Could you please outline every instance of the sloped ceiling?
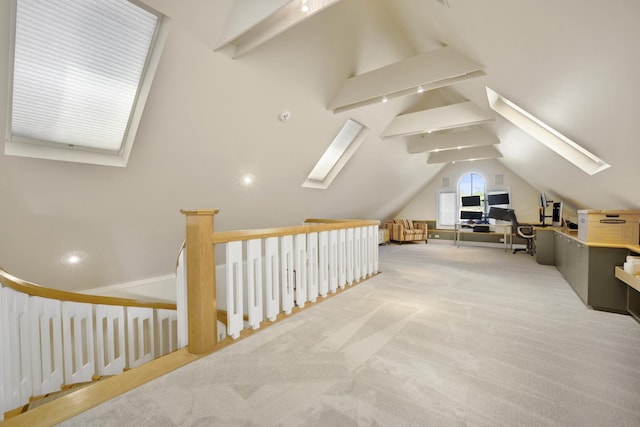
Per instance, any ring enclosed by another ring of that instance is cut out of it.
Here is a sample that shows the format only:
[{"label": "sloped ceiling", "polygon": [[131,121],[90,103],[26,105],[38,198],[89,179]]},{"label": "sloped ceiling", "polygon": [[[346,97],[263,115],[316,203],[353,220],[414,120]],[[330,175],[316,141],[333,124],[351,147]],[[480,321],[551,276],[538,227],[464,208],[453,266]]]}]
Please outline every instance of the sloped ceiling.
[{"label": "sloped ceiling", "polygon": [[[407,137],[383,138],[379,136],[395,116],[468,100],[488,111],[485,86],[491,87],[610,163],[613,167],[592,177],[585,174],[501,118],[482,127],[500,137],[501,162],[540,190],[552,193],[578,208],[640,208],[637,165],[640,152],[635,125],[640,112],[637,78],[640,73],[640,62],[635,45],[640,38],[640,3],[633,0],[611,2],[499,0],[449,0],[450,9],[433,0],[342,0],[234,60],[228,49],[214,50],[233,4],[232,0],[145,0],[147,4],[172,18],[172,26],[128,165],[125,169],[23,158],[0,155],[0,265],[13,274],[51,287],[78,290],[171,274],[185,230],[180,208],[220,208],[215,228],[223,230],[299,224],[306,217],[362,217],[383,219],[398,211],[445,166],[426,164],[428,153],[408,154]],[[447,44],[485,67],[486,76],[440,90],[333,114],[327,107],[345,79]],[[365,141],[328,190],[304,189],[301,183],[348,117],[371,129]],[[0,81],[8,79],[9,33],[0,32]],[[60,263],[60,257],[71,250],[85,252],[86,260],[73,268]],[[7,87],[0,84],[0,132],[6,129]],[[9,2],[0,3],[1,28],[9,28]],[[246,188],[239,183],[244,172],[256,175],[255,185]],[[292,112],[289,122],[277,120],[283,109]]]}]

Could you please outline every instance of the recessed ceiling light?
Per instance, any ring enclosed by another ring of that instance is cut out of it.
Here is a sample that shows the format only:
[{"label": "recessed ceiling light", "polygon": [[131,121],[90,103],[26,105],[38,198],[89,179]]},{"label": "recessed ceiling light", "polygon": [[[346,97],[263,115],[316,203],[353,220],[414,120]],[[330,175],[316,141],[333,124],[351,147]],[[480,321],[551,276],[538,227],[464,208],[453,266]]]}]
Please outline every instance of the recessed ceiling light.
[{"label": "recessed ceiling light", "polygon": [[422,93],[424,92],[424,88],[421,86],[420,85],[417,89],[417,93]]},{"label": "recessed ceiling light", "polygon": [[72,265],[77,265],[82,262],[86,255],[82,252],[72,252],[62,255],[59,261],[63,264],[68,265],[74,266]]},{"label": "recessed ceiling light", "polygon": [[301,5],[301,11],[304,13],[308,13],[310,9],[308,3],[307,5],[307,0],[302,0]]},{"label": "recessed ceiling light", "polygon": [[241,184],[245,186],[249,186],[253,184],[255,181],[255,176],[252,174],[246,174],[242,176],[240,180]]},{"label": "recessed ceiling light", "polygon": [[383,96],[381,100],[381,102],[386,103],[388,100],[389,99],[385,96]]}]

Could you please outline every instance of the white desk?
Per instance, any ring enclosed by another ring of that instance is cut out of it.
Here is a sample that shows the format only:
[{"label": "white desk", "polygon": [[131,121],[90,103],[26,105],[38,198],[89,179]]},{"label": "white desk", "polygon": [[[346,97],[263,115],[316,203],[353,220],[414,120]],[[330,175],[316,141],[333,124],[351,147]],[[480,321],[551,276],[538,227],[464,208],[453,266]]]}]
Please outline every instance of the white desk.
[{"label": "white desk", "polygon": [[[512,224],[506,224],[502,225],[491,225],[489,226],[495,230],[478,234],[503,234],[504,250],[512,250],[513,246],[512,231],[511,232]],[[462,233],[474,233],[473,228],[462,227],[462,224],[456,222],[454,230],[454,244],[458,247],[460,246],[461,238],[460,238]],[[499,230],[502,229],[502,233],[499,232]],[[486,224],[478,224],[481,225],[488,225]]]}]

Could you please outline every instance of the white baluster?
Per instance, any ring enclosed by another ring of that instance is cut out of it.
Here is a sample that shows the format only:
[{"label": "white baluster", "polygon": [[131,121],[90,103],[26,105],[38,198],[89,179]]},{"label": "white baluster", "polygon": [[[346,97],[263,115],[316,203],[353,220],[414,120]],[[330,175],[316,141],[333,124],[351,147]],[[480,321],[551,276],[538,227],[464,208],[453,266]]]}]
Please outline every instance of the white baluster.
[{"label": "white baluster", "polygon": [[96,349],[96,369],[99,376],[121,374],[126,366],[125,339],[125,312],[124,307],[120,306],[102,305],[96,305],[94,308],[95,315]]},{"label": "white baluster", "polygon": [[363,280],[368,275],[369,257],[369,249],[368,240],[369,236],[367,227],[361,227],[361,276]]},{"label": "white baluster", "polygon": [[361,229],[362,228],[358,227],[354,229],[354,245],[353,243],[354,251],[354,280],[357,282],[361,280],[362,275],[361,271],[362,265],[362,256],[361,251],[362,247],[361,242]]},{"label": "white baluster", "polygon": [[307,257],[306,234],[299,234],[294,236],[294,260],[295,282],[295,302],[300,307],[304,307],[307,300]]},{"label": "white baluster", "polygon": [[350,285],[354,283],[355,270],[354,255],[354,229],[349,227],[346,231],[346,262],[347,276],[346,283]]},{"label": "white baluster", "polygon": [[346,230],[341,228],[338,232],[338,287],[344,288],[347,283],[346,272],[347,268],[346,239]]},{"label": "white baluster", "polygon": [[373,237],[371,242],[370,243],[372,247],[373,253],[373,272],[374,274],[378,273],[379,265],[379,247],[378,242],[379,228],[376,224],[376,226],[373,226]]},{"label": "white baluster", "polygon": [[183,248],[180,253],[178,260],[178,264],[176,272],[176,302],[177,312],[178,344],[179,348],[187,347],[188,343],[188,319],[187,296],[186,263],[186,248]]},{"label": "white baluster", "polygon": [[128,367],[131,368],[139,366],[154,359],[154,333],[153,308],[131,307],[126,307],[127,340],[128,356]]},{"label": "white baluster", "polygon": [[93,308],[91,304],[65,301],[62,304],[63,357],[64,361],[64,382],[67,384],[72,384],[92,381],[92,377],[96,372],[94,354],[94,347]]},{"label": "white baluster", "polygon": [[319,274],[319,293],[322,297],[326,297],[328,292],[329,286],[329,231],[321,231],[319,234],[319,252],[318,256]]},{"label": "white baluster", "polygon": [[176,310],[162,309],[155,309],[155,322],[154,327],[156,335],[155,340],[156,345],[154,354],[156,358],[169,353],[178,349],[177,338],[177,322],[178,318]]},{"label": "white baluster", "polygon": [[269,320],[275,321],[280,311],[279,293],[280,283],[280,266],[278,246],[278,237],[270,237],[265,240],[265,248],[266,278],[266,315]]},{"label": "white baluster", "polygon": [[227,333],[231,338],[236,339],[240,337],[240,332],[243,328],[243,274],[242,241],[234,241],[226,244],[226,273],[227,307]]},{"label": "white baluster", "polygon": [[282,309],[287,315],[290,314],[294,304],[294,282],[293,247],[293,237],[289,235],[280,237],[281,249],[281,269],[282,291]]},{"label": "white baluster", "polygon": [[4,356],[4,363],[0,369],[4,369],[4,403],[6,409],[13,409],[27,403],[32,395],[31,349],[29,321],[29,299],[28,295],[6,288],[0,290],[2,297],[0,312],[2,331],[1,343]]},{"label": "white baluster", "polygon": [[377,226],[368,226],[368,248],[367,246],[368,254],[368,270],[367,272],[369,276],[373,275],[375,272],[375,268],[374,266],[376,262],[376,249],[378,245],[377,242]]},{"label": "white baluster", "polygon": [[33,395],[41,395],[60,390],[63,380],[63,373],[61,319],[61,301],[36,297],[29,297],[29,303],[30,330],[32,355]]},{"label": "white baluster", "polygon": [[338,235],[337,230],[331,230],[329,233],[329,290],[331,293],[335,293],[337,289],[338,283]]},{"label": "white baluster", "polygon": [[263,304],[262,300],[263,294],[262,252],[262,239],[254,239],[247,241],[247,289],[249,325],[254,329],[258,329],[263,319]]},{"label": "white baluster", "polygon": [[307,271],[308,275],[307,284],[308,300],[312,302],[316,302],[319,290],[318,261],[318,233],[314,232],[307,235]]},{"label": "white baluster", "polygon": [[4,288],[0,285],[0,421],[4,420],[4,412],[10,409],[13,409],[8,406],[8,398],[5,398],[5,389],[10,390],[9,380],[8,361],[5,363],[5,353],[8,353],[8,348],[5,339],[8,335],[4,313],[4,297],[2,292]]}]

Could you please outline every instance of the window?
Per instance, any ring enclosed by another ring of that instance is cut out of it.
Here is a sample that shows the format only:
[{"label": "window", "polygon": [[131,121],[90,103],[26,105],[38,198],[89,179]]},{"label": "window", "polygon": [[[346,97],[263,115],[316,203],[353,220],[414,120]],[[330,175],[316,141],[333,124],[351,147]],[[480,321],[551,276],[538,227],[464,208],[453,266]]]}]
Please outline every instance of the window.
[{"label": "window", "polygon": [[443,191],[438,192],[438,211],[436,225],[436,229],[453,229],[458,219],[456,207],[456,191]]},{"label": "window", "polygon": [[557,131],[550,126],[504,97],[486,86],[486,92],[490,107],[512,123],[541,143],[545,145],[589,175],[593,175],[610,167],[610,165],[572,140]]},{"label": "window", "polygon": [[[482,214],[485,212],[484,206],[485,202],[485,187],[486,189],[485,179],[480,175],[476,173],[469,173],[462,176],[458,183],[459,209],[459,218],[464,217],[463,212],[472,212]],[[466,214],[466,216],[473,216],[474,220],[478,214],[474,215]]]},{"label": "window", "polygon": [[10,101],[10,116],[5,154],[102,164],[125,166],[157,64],[162,43],[166,37],[166,28],[162,26],[162,15],[126,0],[79,1],[59,0],[52,2],[33,0],[14,0],[13,67]]},{"label": "window", "polygon": [[367,128],[361,124],[349,118],[314,167],[301,187],[323,189],[327,188],[350,159],[363,141]]}]

